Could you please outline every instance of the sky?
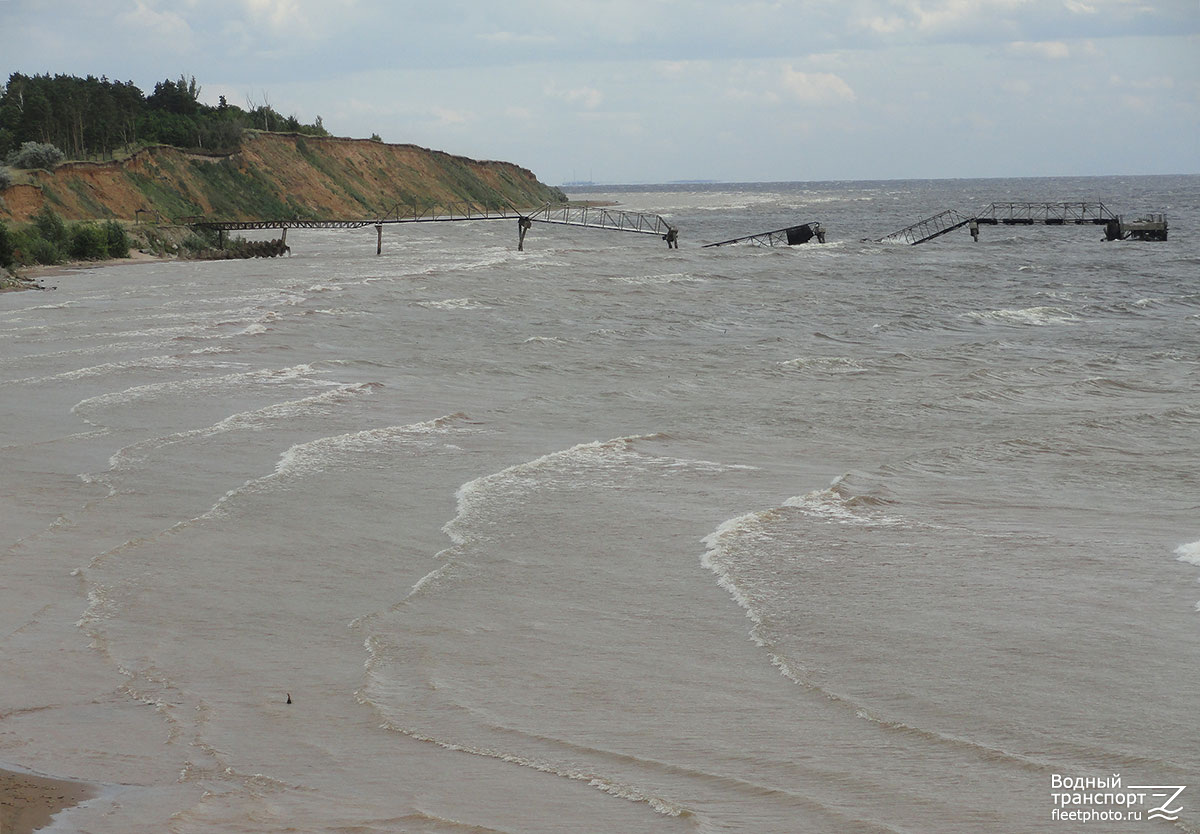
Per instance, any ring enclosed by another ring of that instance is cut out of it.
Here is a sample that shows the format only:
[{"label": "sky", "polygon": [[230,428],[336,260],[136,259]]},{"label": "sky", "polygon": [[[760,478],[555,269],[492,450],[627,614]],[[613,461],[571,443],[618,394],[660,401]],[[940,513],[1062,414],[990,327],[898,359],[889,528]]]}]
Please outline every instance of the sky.
[{"label": "sky", "polygon": [[309,124],[318,116],[334,135],[410,143],[480,159],[499,159],[525,166],[550,185],[583,180],[616,185],[704,180],[740,182],[1200,173],[1200,0],[723,0],[506,0],[499,2],[343,0],[0,0],[0,74],[66,74],[132,81],[149,94],[158,80],[195,77],[206,103],[264,104]]}]

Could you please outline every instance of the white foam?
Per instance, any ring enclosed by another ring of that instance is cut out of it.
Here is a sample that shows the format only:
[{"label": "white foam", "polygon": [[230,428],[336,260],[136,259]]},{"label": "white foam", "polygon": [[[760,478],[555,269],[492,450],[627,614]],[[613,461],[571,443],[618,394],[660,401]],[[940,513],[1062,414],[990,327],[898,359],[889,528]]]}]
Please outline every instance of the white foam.
[{"label": "white foam", "polygon": [[687,273],[666,273],[635,276],[612,276],[612,280],[621,283],[636,285],[647,285],[702,282],[702,279],[695,275]]},{"label": "white foam", "polygon": [[485,507],[488,497],[499,492],[519,495],[557,483],[576,485],[582,483],[578,477],[581,469],[587,470],[596,478],[630,466],[639,467],[646,471],[688,470],[709,473],[720,473],[755,469],[750,466],[643,454],[632,447],[636,442],[662,440],[661,434],[623,436],[605,441],[592,441],[547,454],[465,483],[457,491],[457,515],[442,528],[456,546],[464,543],[461,532],[469,523],[487,517]]},{"label": "white foam", "polygon": [[106,363],[99,365],[82,368],[45,377],[33,377],[9,381],[13,383],[39,383],[51,381],[74,380],[105,375],[119,371],[133,369],[146,369],[163,370],[177,368],[184,364],[177,357],[168,355],[160,355],[118,362]]},{"label": "white foam", "polygon": [[375,452],[390,445],[418,442],[431,442],[431,437],[457,429],[459,423],[466,421],[466,414],[456,413],[420,423],[371,429],[321,438],[292,446],[282,453],[273,472],[265,476],[247,481],[241,486],[227,492],[205,513],[194,519],[178,524],[176,528],[188,525],[197,521],[222,515],[226,511],[228,502],[244,495],[257,493],[293,478],[302,478],[338,466],[343,455]]},{"label": "white foam", "polygon": [[1179,561],[1182,561],[1200,567],[1200,541],[1190,543],[1181,545],[1174,551]]},{"label": "white foam", "polygon": [[453,298],[455,299],[436,300],[416,302],[417,306],[423,307],[428,309],[445,310],[464,310],[485,309],[489,306],[469,298]]},{"label": "white foam", "polygon": [[[91,407],[111,406],[142,399],[149,395],[168,393],[176,395],[188,393],[204,393],[213,388],[225,388],[231,386],[240,386],[246,383],[257,384],[270,384],[287,383],[302,379],[315,372],[311,365],[305,364],[281,369],[266,369],[187,380],[177,380],[146,384],[100,395],[82,400],[73,407],[73,412]],[[333,384],[308,381],[314,384]]]},{"label": "white foam", "polygon": [[[1181,545],[1174,551],[1178,560],[1195,566],[1200,567],[1200,541],[1193,542]],[[1200,612],[1200,600],[1195,605],[1195,610]]]},{"label": "white foam", "polygon": [[855,359],[849,357],[835,356],[815,356],[813,357],[802,357],[781,362],[782,366],[791,368],[835,374],[864,373],[867,369]]},{"label": "white foam", "polygon": [[[373,392],[381,384],[368,382],[343,385],[312,396],[276,403],[251,411],[235,413],[207,427],[189,430],[140,442],[120,449],[109,458],[110,472],[118,470],[130,464],[144,460],[148,452],[191,439],[206,438],[233,431],[260,431],[268,429],[284,421],[297,419],[317,410],[349,402],[353,397]],[[84,482],[102,481],[102,477],[83,473]]]},{"label": "white foam", "polygon": [[1046,306],[1038,306],[1029,308],[1015,309],[1002,309],[983,312],[970,312],[965,314],[966,318],[981,322],[997,322],[1005,324],[1035,326],[1045,326],[1057,324],[1069,324],[1079,321],[1078,317],[1068,311],[1058,307]]}]

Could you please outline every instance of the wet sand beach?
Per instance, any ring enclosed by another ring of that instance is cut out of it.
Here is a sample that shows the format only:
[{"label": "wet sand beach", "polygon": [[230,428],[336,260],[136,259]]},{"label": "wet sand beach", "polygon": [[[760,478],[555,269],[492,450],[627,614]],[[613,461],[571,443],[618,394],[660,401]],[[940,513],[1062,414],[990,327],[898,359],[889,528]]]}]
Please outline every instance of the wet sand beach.
[{"label": "wet sand beach", "polygon": [[28,834],[45,826],[49,823],[53,815],[66,808],[72,807],[92,797],[95,793],[88,785],[77,782],[0,769],[0,834]]}]

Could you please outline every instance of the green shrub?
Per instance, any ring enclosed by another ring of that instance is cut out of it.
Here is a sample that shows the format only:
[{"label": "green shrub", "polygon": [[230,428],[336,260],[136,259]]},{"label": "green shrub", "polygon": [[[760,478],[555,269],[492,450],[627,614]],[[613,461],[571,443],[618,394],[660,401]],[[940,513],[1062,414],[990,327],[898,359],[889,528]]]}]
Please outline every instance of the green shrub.
[{"label": "green shrub", "polygon": [[125,227],[119,222],[111,220],[102,225],[106,240],[107,255],[111,258],[127,258],[132,244]]},{"label": "green shrub", "polygon": [[59,148],[51,144],[26,141],[19,148],[8,155],[7,162],[12,167],[24,169],[42,168],[47,170],[52,169],[65,159],[65,155]]},{"label": "green shrub", "polygon": [[72,258],[80,260],[100,260],[108,257],[108,238],[105,230],[94,223],[79,223],[72,226],[70,230],[70,241],[69,252]]},{"label": "green shrub", "polygon": [[34,233],[27,230],[17,238],[17,248],[21,254],[21,263],[26,265],[37,264],[57,264],[65,260],[63,250],[54,242],[41,237]]},{"label": "green shrub", "polygon": [[0,190],[6,189],[12,185],[13,179],[11,172],[8,168],[0,167]]},{"label": "green shrub", "polygon": [[33,227],[40,238],[54,244],[59,250],[66,250],[69,246],[70,233],[63,219],[49,207],[47,205],[33,217]]},{"label": "green shrub", "polygon": [[208,249],[215,248],[215,245],[211,245],[198,235],[194,233],[184,238],[180,243],[180,247],[190,254],[194,255]]},{"label": "green shrub", "polygon": [[5,268],[11,267],[14,263],[15,257],[15,246],[14,237],[4,222],[0,220],[0,267]]}]

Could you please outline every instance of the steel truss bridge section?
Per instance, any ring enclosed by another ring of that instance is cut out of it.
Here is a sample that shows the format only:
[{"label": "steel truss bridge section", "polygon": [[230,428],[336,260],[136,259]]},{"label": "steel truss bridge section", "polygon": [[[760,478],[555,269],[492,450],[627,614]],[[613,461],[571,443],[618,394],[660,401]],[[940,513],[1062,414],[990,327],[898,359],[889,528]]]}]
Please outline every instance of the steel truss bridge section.
[{"label": "steel truss bridge section", "polygon": [[483,204],[467,202],[454,202],[441,204],[425,203],[427,204],[401,202],[386,211],[379,222],[424,222],[505,219],[518,219],[538,209],[532,208],[518,209],[507,203],[502,204],[498,203]]},{"label": "steel truss bridge section", "polygon": [[979,224],[1028,225],[1040,224],[1049,225],[1104,225],[1118,218],[1101,202],[994,202],[976,214],[975,219]]},{"label": "steel truss bridge section", "polygon": [[566,206],[547,204],[525,216],[528,220],[564,225],[620,231],[659,236],[671,242],[677,238],[678,230],[659,215],[591,206]]},{"label": "steel truss bridge section", "polygon": [[815,237],[820,243],[824,243],[825,234],[823,228],[819,222],[810,222],[779,229],[708,244],[701,248],[709,248],[741,243],[749,243],[755,245],[772,247],[797,245],[805,243]]},{"label": "steel truss bridge section", "polygon": [[525,234],[534,221],[553,224],[612,230],[658,236],[667,241],[669,247],[677,248],[678,230],[659,215],[595,207],[546,204],[535,208],[519,209],[511,205],[465,203],[429,204],[398,203],[377,217],[360,219],[301,219],[297,218],[264,220],[195,221],[190,224],[195,228],[221,232],[280,229],[357,229],[373,226],[381,232],[383,225],[422,222],[442,222],[516,219],[519,225],[520,243],[523,247]]},{"label": "steel truss bridge section", "polygon": [[917,245],[945,234],[968,224],[973,220],[951,209],[939,213],[879,239],[880,243]]},{"label": "steel truss bridge section", "polygon": [[262,230],[269,229],[354,229],[391,224],[418,222],[444,222],[507,219],[517,219],[527,215],[532,209],[522,211],[511,206],[484,206],[468,203],[453,203],[449,204],[420,206],[411,204],[397,204],[378,217],[366,219],[291,219],[216,221],[200,221],[192,223],[193,227],[223,231]]}]

